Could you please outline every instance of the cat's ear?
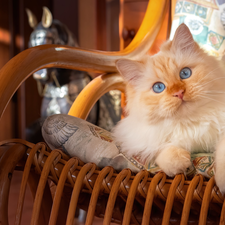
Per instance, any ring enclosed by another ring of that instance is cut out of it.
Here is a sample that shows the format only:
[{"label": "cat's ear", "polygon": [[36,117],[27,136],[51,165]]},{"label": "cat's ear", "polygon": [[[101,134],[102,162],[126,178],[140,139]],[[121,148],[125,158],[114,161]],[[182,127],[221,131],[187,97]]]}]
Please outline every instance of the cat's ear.
[{"label": "cat's ear", "polygon": [[120,59],[116,61],[116,66],[121,75],[124,79],[126,81],[134,86],[138,84],[140,80],[143,75],[143,70],[144,64],[140,62],[135,61],[127,59]]},{"label": "cat's ear", "polygon": [[188,50],[194,50],[199,47],[198,46],[196,42],[195,42],[191,33],[188,27],[183,23],[177,28],[177,29],[175,33],[174,37],[172,41],[172,47],[173,49]]}]

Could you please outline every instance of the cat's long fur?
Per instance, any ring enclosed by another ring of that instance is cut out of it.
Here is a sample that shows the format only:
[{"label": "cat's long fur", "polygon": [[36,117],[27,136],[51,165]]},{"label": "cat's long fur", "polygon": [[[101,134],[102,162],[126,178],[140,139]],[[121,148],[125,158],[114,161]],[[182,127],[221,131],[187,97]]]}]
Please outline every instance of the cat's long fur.
[{"label": "cat's long fur", "polygon": [[[194,41],[190,32],[186,25],[182,24],[177,30],[173,40],[164,43],[159,53],[153,56],[146,56],[138,62],[125,59],[118,60],[116,64],[119,71],[124,78],[126,85],[127,103],[126,110],[128,116],[119,122],[114,131],[115,140],[121,142],[122,151],[129,155],[138,155],[144,160],[155,160],[157,163],[168,175],[173,176],[178,173],[185,171],[190,164],[190,152],[216,152],[216,178],[217,184],[222,192],[225,192],[225,142],[224,138],[225,128],[225,71],[220,61],[211,56],[207,55]],[[165,84],[166,88],[162,93],[155,93],[151,87],[157,82],[161,82]],[[180,70],[186,67],[190,68],[193,74],[187,79],[180,79]],[[184,90],[183,100],[174,95],[180,90]]]}]

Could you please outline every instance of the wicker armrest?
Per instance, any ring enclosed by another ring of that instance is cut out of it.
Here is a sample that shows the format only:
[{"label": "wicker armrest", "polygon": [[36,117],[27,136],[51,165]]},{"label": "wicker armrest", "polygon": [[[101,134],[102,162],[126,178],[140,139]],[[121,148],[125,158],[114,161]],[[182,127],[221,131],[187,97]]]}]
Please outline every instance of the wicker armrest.
[{"label": "wicker armrest", "polygon": [[81,92],[76,99],[71,107],[69,112],[68,114],[72,116],[78,117],[84,119],[86,119],[89,113],[89,112],[99,98],[106,93],[111,90],[119,90],[124,93],[125,89],[125,85],[123,81],[123,78],[117,73],[113,74],[105,74],[97,77],[90,82]]}]

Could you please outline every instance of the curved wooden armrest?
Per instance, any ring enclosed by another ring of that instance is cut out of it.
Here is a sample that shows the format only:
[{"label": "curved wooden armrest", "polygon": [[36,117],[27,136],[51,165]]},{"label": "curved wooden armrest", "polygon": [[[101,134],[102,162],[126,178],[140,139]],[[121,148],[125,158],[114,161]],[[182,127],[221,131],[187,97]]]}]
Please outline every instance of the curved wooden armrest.
[{"label": "curved wooden armrest", "polygon": [[123,79],[118,73],[113,73],[115,74],[105,74],[98,77],[97,77],[88,84],[80,93],[71,107],[69,113],[67,114],[84,119],[86,119],[91,109],[99,98],[107,92],[111,90],[119,90],[123,93],[125,89],[125,85]]},{"label": "curved wooden armrest", "polygon": [[71,47],[52,45],[43,45],[28,49],[22,52],[10,60],[0,71],[0,117],[1,117],[9,101],[22,82],[35,72],[43,68],[48,68],[53,67],[82,70],[94,72],[100,72],[104,73],[109,72],[116,72],[115,61],[121,58],[138,59],[148,51],[152,45],[160,29],[170,2],[165,0],[151,0],[149,2],[147,10],[141,26],[138,32],[133,40],[127,48],[118,52],[108,52],[79,49]]}]

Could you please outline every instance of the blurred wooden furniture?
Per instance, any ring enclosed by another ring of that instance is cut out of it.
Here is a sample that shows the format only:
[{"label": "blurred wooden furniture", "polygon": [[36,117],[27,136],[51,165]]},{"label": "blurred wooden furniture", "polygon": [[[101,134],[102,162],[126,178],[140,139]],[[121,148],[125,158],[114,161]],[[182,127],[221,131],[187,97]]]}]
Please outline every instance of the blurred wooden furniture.
[{"label": "blurred wooden furniture", "polygon": [[147,8],[148,2],[148,0],[134,0],[136,1],[130,0],[120,0],[120,16],[119,20],[120,40],[120,49],[123,49],[128,46],[135,36],[141,24],[145,14]]},{"label": "blurred wooden furniture", "polygon": [[[28,48],[29,39],[32,29],[29,25],[26,13],[26,8],[28,8],[40,19],[42,15],[42,6],[48,7],[53,13],[54,17],[61,21],[69,27],[73,34],[77,36],[78,32],[78,0],[71,1],[67,0],[62,4],[62,2],[57,0],[40,0],[38,1],[22,0],[15,1],[13,0],[7,1],[0,1],[0,69],[13,57],[22,51]],[[41,98],[38,93],[36,82],[31,75],[22,85],[21,85],[8,105],[0,126],[0,141],[3,140],[14,137],[26,138],[26,128],[32,124],[36,120],[40,117]]]},{"label": "blurred wooden furniture", "polygon": [[[120,48],[121,50],[127,47],[133,39],[138,31],[141,24],[145,15],[146,10],[148,5],[148,0],[120,0],[120,13],[119,22],[120,44]],[[170,10],[167,10],[167,12],[165,16],[164,23],[163,23],[160,31],[154,43],[151,48],[152,49],[149,49],[150,54],[155,54],[159,49],[159,48],[163,41],[164,41],[168,38],[170,31],[171,18],[173,14],[172,10],[175,8],[176,0],[172,0],[174,1],[171,1]],[[149,10],[149,14],[154,12]]]},{"label": "blurred wooden furniture", "polygon": [[[26,184],[30,185],[34,198],[31,224],[73,224],[75,213],[77,207],[88,210],[86,224],[92,224],[94,214],[104,218],[103,224],[108,224],[112,221],[124,224],[220,224],[224,224],[225,207],[224,199],[218,191],[213,178],[207,181],[200,175],[195,176],[192,180],[186,180],[183,174],[178,175],[173,179],[169,179],[163,172],[153,176],[146,171],[142,171],[134,175],[130,170],[125,169],[118,173],[111,167],[106,167],[101,170],[92,162],[85,164],[76,158],[71,158],[58,150],[50,151],[44,142],[35,144],[22,140],[7,140],[0,143],[0,224],[8,225],[8,200],[11,177],[15,169],[23,171],[15,224],[19,225],[21,221]],[[148,5],[147,11],[140,29],[128,47],[118,52],[108,52],[90,51],[68,47],[52,45],[45,45],[25,50],[8,62],[0,72],[0,116],[5,109],[8,102],[21,83],[35,71],[43,68],[58,67],[106,73],[97,78],[84,89],[71,108],[69,114],[85,119],[90,109],[96,100],[107,91],[116,88],[123,91],[124,87],[123,80],[118,74],[115,67],[115,61],[120,58],[137,59],[148,52],[159,35],[170,6],[170,1],[162,0],[151,0]]]},{"label": "blurred wooden furniture", "polygon": [[[19,140],[11,140],[11,142],[1,143],[1,149],[4,153],[0,161],[1,169],[4,168],[4,174],[1,170],[0,177],[0,188],[1,192],[0,207],[0,220],[1,224],[8,224],[7,217],[7,204],[10,181],[14,168],[24,170],[20,193],[16,219],[15,224],[20,224],[25,190],[27,182],[29,184],[34,194],[34,203],[31,224],[73,224],[76,208],[78,207],[88,211],[86,224],[91,224],[95,215],[104,218],[103,224],[109,224],[112,222],[127,224],[218,224],[220,219],[222,224],[224,224],[224,211],[223,198],[218,192],[213,178],[207,181],[200,175],[195,176],[192,180],[185,180],[184,174],[179,174],[173,179],[168,179],[164,173],[159,173],[153,177],[146,171],[142,171],[135,175],[128,169],[124,169],[120,173],[116,173],[112,167],[106,167],[101,170],[92,163],[83,164],[79,159],[74,158],[70,158],[58,150],[50,151],[44,143],[33,144]],[[51,190],[48,184],[50,179],[56,186],[52,186],[53,200],[51,196]],[[24,156],[28,154],[28,159]]]}]

